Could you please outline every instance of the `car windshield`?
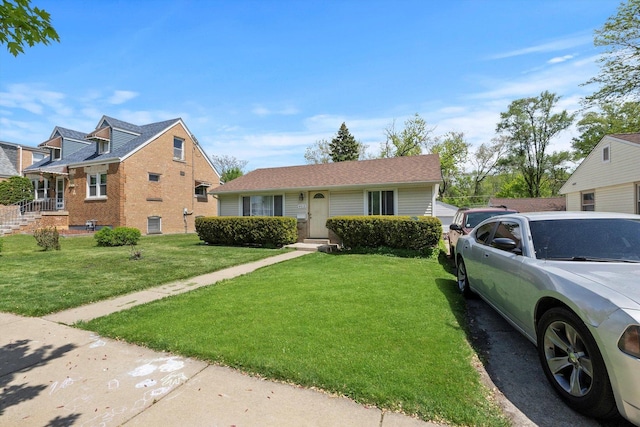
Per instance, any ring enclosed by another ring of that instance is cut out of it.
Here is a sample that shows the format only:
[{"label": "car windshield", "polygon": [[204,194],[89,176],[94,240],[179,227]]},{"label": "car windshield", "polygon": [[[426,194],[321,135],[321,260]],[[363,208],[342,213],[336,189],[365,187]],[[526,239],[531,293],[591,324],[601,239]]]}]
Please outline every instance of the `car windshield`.
[{"label": "car windshield", "polygon": [[617,261],[640,262],[640,221],[628,219],[599,218],[597,219],[572,219],[531,221],[529,225],[537,259],[552,259],[572,261]]},{"label": "car windshield", "polygon": [[464,228],[473,228],[477,226],[481,222],[485,220],[494,216],[507,214],[510,213],[514,213],[511,211],[486,211],[482,212],[473,212],[467,213],[465,221]]}]

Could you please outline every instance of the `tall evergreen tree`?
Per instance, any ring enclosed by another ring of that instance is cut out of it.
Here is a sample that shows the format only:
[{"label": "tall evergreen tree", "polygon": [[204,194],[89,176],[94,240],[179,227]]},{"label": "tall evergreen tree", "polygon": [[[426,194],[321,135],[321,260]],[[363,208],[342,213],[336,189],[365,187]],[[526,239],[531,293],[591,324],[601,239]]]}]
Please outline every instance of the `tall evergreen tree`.
[{"label": "tall evergreen tree", "polygon": [[361,145],[351,134],[346,126],[347,125],[343,122],[335,138],[334,137],[329,145],[331,160],[335,162],[358,160],[361,149],[360,150]]}]

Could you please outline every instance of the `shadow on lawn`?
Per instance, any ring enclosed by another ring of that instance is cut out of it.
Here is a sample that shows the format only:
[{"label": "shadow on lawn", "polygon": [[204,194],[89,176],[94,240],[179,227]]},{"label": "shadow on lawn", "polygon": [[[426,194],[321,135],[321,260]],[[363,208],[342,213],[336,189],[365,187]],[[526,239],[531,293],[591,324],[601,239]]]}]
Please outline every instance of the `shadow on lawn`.
[{"label": "shadow on lawn", "polygon": [[[20,383],[20,378],[25,378],[25,373],[54,359],[61,357],[66,353],[73,350],[77,346],[69,344],[54,349],[51,345],[35,347],[34,342],[26,339],[13,342],[0,347],[0,389],[3,393],[0,397],[0,418],[7,408],[36,398],[50,385],[44,384],[30,385],[27,381]],[[70,414],[63,417],[58,416],[48,422],[47,427],[67,426],[72,424],[79,418],[80,414]]]}]

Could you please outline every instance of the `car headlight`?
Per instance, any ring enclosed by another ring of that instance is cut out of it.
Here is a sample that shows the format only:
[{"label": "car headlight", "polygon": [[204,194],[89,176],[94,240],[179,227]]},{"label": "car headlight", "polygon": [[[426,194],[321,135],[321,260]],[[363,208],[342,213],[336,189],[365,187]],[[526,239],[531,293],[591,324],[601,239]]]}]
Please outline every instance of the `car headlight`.
[{"label": "car headlight", "polygon": [[640,326],[636,325],[631,325],[624,332],[619,340],[618,345],[619,349],[623,352],[640,359]]}]

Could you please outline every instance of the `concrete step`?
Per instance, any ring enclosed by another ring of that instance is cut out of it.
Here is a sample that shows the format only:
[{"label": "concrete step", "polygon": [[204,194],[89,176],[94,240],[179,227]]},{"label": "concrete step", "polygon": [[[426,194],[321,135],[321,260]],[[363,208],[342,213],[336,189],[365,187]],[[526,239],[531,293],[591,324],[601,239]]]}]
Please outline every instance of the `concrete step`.
[{"label": "concrete step", "polygon": [[308,244],[327,245],[331,244],[329,239],[305,239],[304,238],[303,243]]}]

